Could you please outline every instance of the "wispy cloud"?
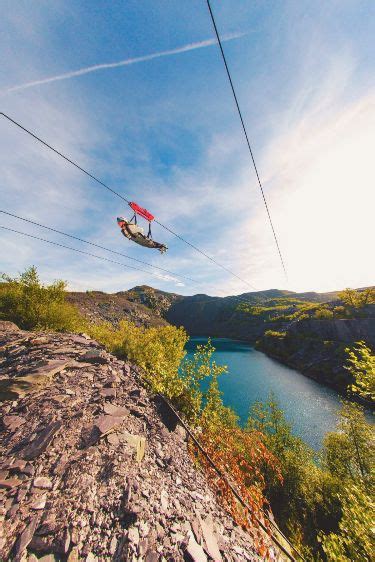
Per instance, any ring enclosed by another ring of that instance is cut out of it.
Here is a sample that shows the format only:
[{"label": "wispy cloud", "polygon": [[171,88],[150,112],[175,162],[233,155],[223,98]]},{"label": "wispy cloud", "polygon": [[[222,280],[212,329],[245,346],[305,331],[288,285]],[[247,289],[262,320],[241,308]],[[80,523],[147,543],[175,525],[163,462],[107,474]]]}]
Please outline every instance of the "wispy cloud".
[{"label": "wispy cloud", "polygon": [[[157,52],[142,56],[126,59],[119,61],[94,65],[65,73],[40,79],[17,85],[2,90],[2,94],[28,89],[33,87],[50,83],[57,81],[69,79],[81,76],[98,71],[128,66],[144,62],[163,57],[166,57],[208,47],[216,44],[218,42],[214,37],[203,41],[191,43],[172,49]],[[238,39],[247,34],[245,33],[233,33],[222,36],[222,41],[228,41]]]}]

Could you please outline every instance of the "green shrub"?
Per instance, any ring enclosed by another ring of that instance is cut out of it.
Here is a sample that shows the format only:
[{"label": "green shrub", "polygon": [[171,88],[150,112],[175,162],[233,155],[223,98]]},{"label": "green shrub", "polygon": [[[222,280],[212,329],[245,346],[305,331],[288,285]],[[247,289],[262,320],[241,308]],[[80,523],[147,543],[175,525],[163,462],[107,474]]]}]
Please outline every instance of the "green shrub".
[{"label": "green shrub", "polygon": [[302,313],[298,314],[295,318],[296,320],[301,321],[309,318],[309,315],[305,313]]},{"label": "green shrub", "polygon": [[334,313],[329,309],[325,308],[320,308],[315,311],[314,317],[318,319],[322,319],[327,320],[331,319],[334,317]]},{"label": "green shrub", "polygon": [[350,372],[355,380],[354,384],[348,389],[352,392],[373,403],[375,403],[375,356],[371,349],[366,346],[364,342],[357,342],[356,347],[350,348],[346,348],[345,350],[348,355],[348,363],[345,368]]},{"label": "green shrub", "polygon": [[101,343],[110,351],[121,358],[126,358],[135,363],[144,370],[147,379],[153,391],[163,393],[170,398],[176,398],[184,392],[184,383],[179,375],[178,370],[181,362],[186,353],[184,349],[188,336],[183,329],[172,326],[144,328],[136,326],[127,320],[121,320],[117,328],[108,322],[89,326],[87,332],[95,339]]},{"label": "green shrub", "polygon": [[346,310],[344,306],[339,306],[341,305],[337,306],[336,306],[333,308],[333,312],[335,316],[341,318],[345,318],[346,314]]},{"label": "green shrub", "polygon": [[3,282],[0,286],[0,319],[15,322],[21,329],[32,330],[36,329],[62,331],[77,331],[84,330],[86,323],[75,307],[66,302],[66,282],[59,280],[49,285],[42,284],[40,280],[35,267],[29,267],[18,277],[10,277],[4,274],[1,277]]},{"label": "green shrub", "polygon": [[265,333],[265,336],[273,338],[281,339],[285,338],[286,334],[286,332],[283,332],[271,330],[267,330]]}]

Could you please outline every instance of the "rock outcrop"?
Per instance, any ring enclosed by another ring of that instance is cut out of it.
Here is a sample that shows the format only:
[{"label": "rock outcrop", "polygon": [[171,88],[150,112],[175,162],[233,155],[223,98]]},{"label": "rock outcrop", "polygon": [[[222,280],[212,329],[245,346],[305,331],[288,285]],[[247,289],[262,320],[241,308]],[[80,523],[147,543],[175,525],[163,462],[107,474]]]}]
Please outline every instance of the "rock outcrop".
[{"label": "rock outcrop", "polygon": [[126,319],[138,326],[162,326],[167,325],[166,320],[160,315],[140,301],[134,300],[125,292],[110,294],[98,291],[88,291],[86,292],[74,292],[68,293],[67,299],[70,303],[75,305],[83,316],[87,318],[90,322],[98,322],[105,321],[110,322],[115,325],[122,319]]},{"label": "rock outcrop", "polygon": [[251,537],[239,528],[218,503],[203,474],[194,467],[187,448],[186,433],[158,398],[145,392],[137,366],[119,360],[107,353],[94,341],[83,335],[22,332],[8,324],[0,334],[1,427],[0,514],[2,522],[0,538],[0,559],[6,561],[93,561],[126,560],[152,562],[189,560],[194,562],[257,560]]},{"label": "rock outcrop", "polygon": [[367,317],[347,318],[335,318],[328,320],[312,318],[303,319],[299,322],[292,322],[288,328],[288,332],[292,335],[303,337],[314,338],[327,341],[334,341],[346,344],[351,344],[357,341],[366,341],[368,345],[375,348],[375,305],[367,305],[366,310]]},{"label": "rock outcrop", "polygon": [[257,348],[274,358],[296,369],[317,381],[335,388],[344,394],[348,393],[346,388],[354,383],[353,377],[345,367],[347,363],[347,357],[346,348],[354,346],[357,341],[364,341],[370,348],[375,349],[375,305],[368,305],[362,313],[365,317],[341,319],[337,318],[327,319],[319,319],[311,317],[285,324],[282,328],[283,332],[278,336],[274,333],[266,333],[257,341]]}]

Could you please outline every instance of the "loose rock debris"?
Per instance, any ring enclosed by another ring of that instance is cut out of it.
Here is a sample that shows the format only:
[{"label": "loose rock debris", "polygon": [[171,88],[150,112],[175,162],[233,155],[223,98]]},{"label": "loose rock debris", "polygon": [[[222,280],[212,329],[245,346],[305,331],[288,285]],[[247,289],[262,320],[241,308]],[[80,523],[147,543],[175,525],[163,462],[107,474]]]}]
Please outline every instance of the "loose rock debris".
[{"label": "loose rock debris", "polygon": [[0,327],[0,395],[1,399],[0,466],[0,560],[22,562],[84,561],[88,562],[103,561],[165,562],[178,561],[207,562],[259,560],[253,549],[251,537],[236,525],[228,514],[219,506],[202,473],[194,467],[187,451],[186,434],[182,426],[172,427],[166,420],[160,400],[148,393],[142,385],[137,367],[114,358],[86,336],[23,332],[10,323],[1,322]]}]

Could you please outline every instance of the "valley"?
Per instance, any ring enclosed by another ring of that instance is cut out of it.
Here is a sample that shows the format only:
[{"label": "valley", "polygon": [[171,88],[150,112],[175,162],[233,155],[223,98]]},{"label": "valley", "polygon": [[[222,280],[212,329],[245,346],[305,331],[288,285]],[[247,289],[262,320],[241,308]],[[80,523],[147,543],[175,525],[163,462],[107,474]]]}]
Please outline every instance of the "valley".
[{"label": "valley", "polygon": [[339,291],[324,293],[309,292],[296,293],[274,289],[264,291],[245,293],[238,296],[214,297],[202,294],[186,296],[165,292],[143,285],[119,293],[109,294],[94,291],[69,293],[68,298],[90,321],[98,322],[104,320],[115,324],[124,317],[138,326],[161,326],[169,324],[183,327],[190,336],[229,338],[248,342],[267,355],[317,381],[346,394],[346,388],[354,381],[345,367],[346,349],[358,341],[363,341],[373,349],[375,345],[375,304],[369,304],[359,309],[343,307],[338,295]]}]

